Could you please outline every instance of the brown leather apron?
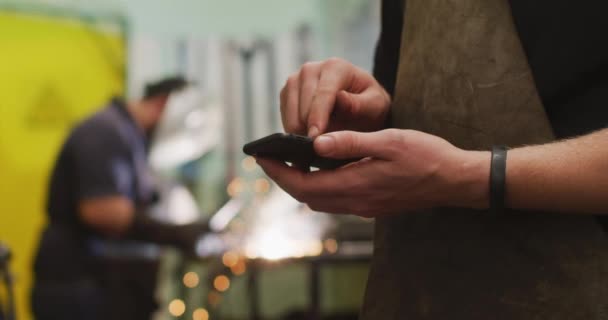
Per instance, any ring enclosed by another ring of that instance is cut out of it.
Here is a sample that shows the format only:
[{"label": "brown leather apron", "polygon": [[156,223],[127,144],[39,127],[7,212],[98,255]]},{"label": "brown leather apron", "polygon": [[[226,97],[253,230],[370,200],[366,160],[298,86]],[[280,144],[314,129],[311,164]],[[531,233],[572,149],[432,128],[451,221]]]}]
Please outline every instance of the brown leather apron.
[{"label": "brown leather apron", "polygon": [[[608,319],[608,237],[592,216],[533,212],[510,212],[499,215],[467,209],[437,209],[426,211],[376,219],[375,252],[361,319],[425,319],[442,320],[465,319],[470,320],[510,319],[591,320]],[[494,143],[515,146],[553,141],[553,135],[512,20],[510,6],[507,0],[407,0],[399,67],[392,111],[393,127],[415,129],[443,137],[460,148],[488,150]]]}]

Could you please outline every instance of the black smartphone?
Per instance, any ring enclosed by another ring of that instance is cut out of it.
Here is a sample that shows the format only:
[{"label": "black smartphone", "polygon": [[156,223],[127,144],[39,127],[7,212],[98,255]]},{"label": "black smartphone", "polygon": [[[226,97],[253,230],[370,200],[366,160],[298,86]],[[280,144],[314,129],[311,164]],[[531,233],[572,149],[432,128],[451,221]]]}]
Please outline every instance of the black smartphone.
[{"label": "black smartphone", "polygon": [[251,156],[274,159],[279,161],[288,162],[300,167],[312,167],[320,169],[335,169],[360,159],[346,159],[348,160],[325,158],[317,155],[314,150],[313,143],[313,139],[306,136],[291,134],[276,133],[246,144],[243,148],[244,153]]}]

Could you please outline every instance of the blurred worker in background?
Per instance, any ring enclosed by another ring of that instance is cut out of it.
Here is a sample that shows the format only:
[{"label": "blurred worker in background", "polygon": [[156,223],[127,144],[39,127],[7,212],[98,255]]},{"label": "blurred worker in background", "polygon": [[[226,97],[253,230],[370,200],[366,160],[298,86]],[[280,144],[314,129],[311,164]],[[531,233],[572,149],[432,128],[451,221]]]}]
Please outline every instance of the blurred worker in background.
[{"label": "blurred worker in background", "polygon": [[206,224],[174,225],[163,224],[149,217],[146,211],[155,202],[157,197],[147,162],[147,148],[149,136],[159,122],[171,94],[187,86],[185,79],[176,76],[147,86],[142,100],[127,103],[115,98],[104,109],[85,120],[72,131],[63,146],[52,173],[47,206],[50,221],[43,234],[35,263],[35,285],[33,291],[33,309],[37,320],[62,319],[130,319],[149,319],[157,307],[154,297],[160,249],[158,245],[171,245],[191,253],[197,240],[207,229]]},{"label": "blurred worker in background", "polygon": [[314,148],[320,155],[338,159],[364,158],[338,170],[304,172],[272,160],[257,159],[268,175],[288,192],[315,210],[376,217],[375,250],[361,319],[380,320],[458,319],[477,320],[497,319],[608,320],[608,234],[601,228],[608,212],[608,129],[604,129],[608,121],[608,46],[600,40],[608,28],[607,1],[588,1],[581,5],[568,5],[566,1],[484,0],[384,0],[383,20],[373,76],[340,58],[306,64],[288,80],[281,93],[282,120],[286,131],[315,137]]}]

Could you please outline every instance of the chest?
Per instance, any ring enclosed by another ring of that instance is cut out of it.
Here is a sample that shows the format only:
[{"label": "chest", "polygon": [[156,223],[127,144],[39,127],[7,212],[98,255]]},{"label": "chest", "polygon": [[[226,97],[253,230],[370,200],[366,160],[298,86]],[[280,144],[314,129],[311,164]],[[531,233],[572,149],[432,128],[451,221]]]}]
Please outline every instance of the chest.
[{"label": "chest", "polygon": [[406,0],[399,63],[392,111],[393,127],[415,129],[444,137],[459,147],[470,149],[483,149],[495,144],[515,145],[546,142],[552,139],[552,132],[533,80],[532,74],[513,21],[508,0]]}]

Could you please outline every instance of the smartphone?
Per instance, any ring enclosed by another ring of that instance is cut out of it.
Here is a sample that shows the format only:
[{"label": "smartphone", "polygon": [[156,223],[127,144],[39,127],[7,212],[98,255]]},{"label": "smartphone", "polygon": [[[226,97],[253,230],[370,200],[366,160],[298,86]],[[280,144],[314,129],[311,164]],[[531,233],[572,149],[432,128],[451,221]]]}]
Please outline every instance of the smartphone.
[{"label": "smartphone", "polygon": [[276,133],[246,144],[243,148],[243,152],[248,155],[253,156],[272,159],[290,163],[299,167],[312,167],[320,169],[335,169],[355,161],[360,159],[334,159],[322,157],[315,153],[313,145],[313,141],[310,137],[292,134]]}]

